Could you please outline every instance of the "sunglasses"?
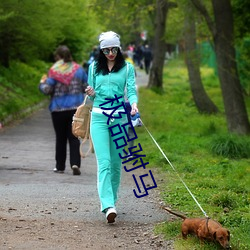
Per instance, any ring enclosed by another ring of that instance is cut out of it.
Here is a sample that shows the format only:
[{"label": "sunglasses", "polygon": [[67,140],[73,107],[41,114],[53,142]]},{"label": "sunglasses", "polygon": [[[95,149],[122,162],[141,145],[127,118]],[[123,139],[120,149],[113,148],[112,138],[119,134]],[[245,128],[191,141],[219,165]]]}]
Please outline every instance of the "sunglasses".
[{"label": "sunglasses", "polygon": [[114,47],[110,49],[106,48],[102,49],[103,54],[105,55],[109,55],[109,54],[111,50],[112,54],[117,54],[118,50],[118,47]]}]

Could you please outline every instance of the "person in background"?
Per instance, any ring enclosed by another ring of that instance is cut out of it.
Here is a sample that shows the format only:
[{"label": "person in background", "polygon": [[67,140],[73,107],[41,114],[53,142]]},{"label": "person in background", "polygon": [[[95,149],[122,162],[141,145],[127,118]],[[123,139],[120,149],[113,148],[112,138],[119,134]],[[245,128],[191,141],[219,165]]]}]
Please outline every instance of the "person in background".
[{"label": "person in background", "polygon": [[98,46],[94,46],[92,49],[92,51],[90,53],[88,61],[83,63],[83,68],[86,69],[87,73],[88,71],[89,65],[94,61],[97,59],[99,52]]},{"label": "person in background", "polygon": [[55,155],[56,165],[53,171],[56,173],[64,173],[66,166],[67,142],[69,142],[69,149],[70,165],[73,171],[73,175],[80,175],[81,173],[80,169],[81,159],[79,150],[80,142],[72,133],[72,118],[77,108],[84,101],[84,93],[87,81],[87,74],[80,65],[73,61],[70,50],[67,46],[62,45],[57,48],[54,55],[56,61],[49,71],[48,76],[44,76],[40,81],[39,88],[43,94],[51,96],[49,107],[51,113],[52,121],[56,137]]},{"label": "person in background", "polygon": [[125,60],[125,61],[131,63],[134,67],[134,62],[132,58],[128,56],[128,52],[126,51],[125,51],[122,53]]},{"label": "person in background", "polygon": [[[121,52],[120,41],[120,36],[112,31],[102,33],[99,37],[100,47],[99,56],[95,62],[91,64],[89,68],[88,79],[89,86],[86,88],[86,92],[93,101],[93,107],[91,117],[90,131],[93,142],[97,163],[98,172],[97,175],[97,185],[101,206],[101,212],[106,214],[107,223],[114,223],[117,215],[116,204],[118,197],[118,190],[120,185],[122,161],[118,153],[122,154],[123,147],[118,149],[111,135],[110,128],[115,125],[122,125],[128,122],[126,109],[123,104],[125,103],[124,92],[126,88],[127,97],[130,103],[132,115],[138,112],[137,103],[137,95],[135,85],[135,71],[133,65],[125,62],[124,58]],[[99,107],[112,108],[121,105],[114,113],[115,118],[108,121],[108,117],[102,113],[110,110],[105,111]],[[114,99],[115,95],[122,98],[116,100],[113,106],[111,102],[107,102],[108,99]],[[118,136],[126,136],[124,131]]]},{"label": "person in background", "polygon": [[[132,64],[134,66],[136,65],[135,64],[132,58],[128,56],[128,51],[125,51],[122,53],[125,61]],[[135,67],[134,68],[135,72],[135,77],[136,75],[136,71]]]},{"label": "person in background", "polygon": [[98,46],[94,46],[89,56],[88,64],[90,65],[93,61],[97,59],[99,53]]},{"label": "person in background", "polygon": [[150,73],[149,72],[150,67],[151,63],[151,62],[153,58],[152,52],[148,45],[146,43],[143,54],[144,60],[144,65],[146,74]]},{"label": "person in background", "polygon": [[143,69],[143,61],[142,63],[143,55],[143,47],[140,43],[137,47],[136,45],[134,52],[135,60],[134,60],[137,66],[141,69]]}]

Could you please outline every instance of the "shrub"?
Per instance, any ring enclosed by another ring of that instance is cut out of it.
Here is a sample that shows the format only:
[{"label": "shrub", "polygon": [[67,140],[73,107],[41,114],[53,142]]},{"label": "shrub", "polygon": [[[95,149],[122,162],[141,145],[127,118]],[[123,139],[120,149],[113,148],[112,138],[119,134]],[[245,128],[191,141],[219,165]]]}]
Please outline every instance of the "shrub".
[{"label": "shrub", "polygon": [[249,158],[250,156],[250,150],[249,141],[247,142],[248,138],[242,138],[238,136],[234,135],[229,135],[223,136],[223,135],[213,139],[211,143],[211,150],[213,154],[234,159],[245,158]]},{"label": "shrub", "polygon": [[210,202],[212,205],[223,208],[227,208],[232,209],[236,207],[237,205],[235,199],[234,199],[232,194],[230,194],[227,192],[223,192],[221,193],[215,194],[212,198]]}]

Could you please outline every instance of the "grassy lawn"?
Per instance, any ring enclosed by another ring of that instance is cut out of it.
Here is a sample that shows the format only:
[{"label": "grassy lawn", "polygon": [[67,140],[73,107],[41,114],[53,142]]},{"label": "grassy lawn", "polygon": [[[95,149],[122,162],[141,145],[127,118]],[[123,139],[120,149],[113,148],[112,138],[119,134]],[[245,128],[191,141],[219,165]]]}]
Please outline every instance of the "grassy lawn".
[{"label": "grassy lawn", "polygon": [[[218,80],[211,69],[203,67],[201,71],[204,86],[212,101],[218,106],[220,113],[216,115],[203,115],[198,113],[193,101],[189,86],[186,68],[181,60],[172,60],[166,66],[164,72],[164,93],[160,94],[145,88],[139,89],[139,107],[142,120],[162,149],[173,166],[174,170],[166,160],[143,127],[135,129],[141,144],[149,162],[149,169],[157,168],[163,179],[157,183],[164,203],[176,211],[180,211],[190,217],[203,217],[203,214],[179,178],[184,181],[209,217],[218,221],[231,232],[231,240],[232,249],[250,249],[250,218],[249,207],[250,199],[249,195],[250,179],[250,137],[242,137],[228,134],[221,93]],[[185,241],[180,238],[180,231],[181,219],[176,217],[175,221],[158,224],[155,229],[156,233],[164,235],[166,239],[175,239],[175,248],[179,250],[186,249],[220,249],[212,243],[201,246],[198,240],[191,236],[189,240]],[[250,101],[248,97],[247,106],[250,109]]]},{"label": "grassy lawn", "polygon": [[39,92],[38,87],[39,82],[41,78],[42,74],[46,73],[48,69],[48,65],[42,62],[38,61],[34,62],[30,65],[25,64],[20,62],[14,62],[14,60],[11,64],[9,69],[3,68],[5,67],[0,67],[0,122],[4,122],[6,118],[8,118],[11,114],[14,118],[18,118],[22,117],[21,112],[27,109],[33,108],[37,104],[38,104],[45,99],[44,95]]}]

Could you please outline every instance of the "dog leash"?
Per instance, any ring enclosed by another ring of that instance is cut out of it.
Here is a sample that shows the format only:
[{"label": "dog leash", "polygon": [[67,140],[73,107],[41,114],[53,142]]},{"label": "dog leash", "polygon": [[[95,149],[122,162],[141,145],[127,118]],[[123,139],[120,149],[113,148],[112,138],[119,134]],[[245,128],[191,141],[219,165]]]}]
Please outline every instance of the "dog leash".
[{"label": "dog leash", "polygon": [[205,217],[209,218],[209,217],[203,209],[197,200],[188,187],[178,173],[176,169],[165,154],[161,148],[152,135],[145,125],[142,121],[140,117],[139,119],[152,139],[154,143],[155,143],[158,148],[169,164],[176,173],[179,178],[189,193],[200,209],[205,216]]}]

